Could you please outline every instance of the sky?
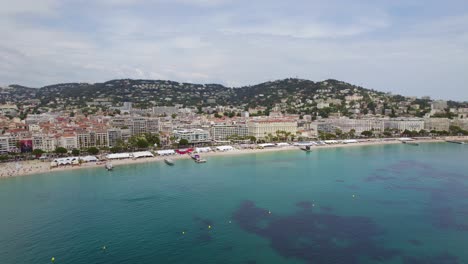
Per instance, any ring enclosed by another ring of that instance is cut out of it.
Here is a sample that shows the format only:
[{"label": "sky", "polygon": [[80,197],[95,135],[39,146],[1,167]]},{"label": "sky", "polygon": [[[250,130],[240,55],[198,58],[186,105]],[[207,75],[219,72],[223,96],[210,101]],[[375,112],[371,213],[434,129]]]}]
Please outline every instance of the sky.
[{"label": "sky", "polygon": [[239,86],[292,77],[316,81],[335,79],[373,89],[411,96],[431,96],[435,98],[468,101],[468,0],[288,0],[72,0],[0,0],[0,84],[18,84],[34,87],[66,82],[100,82],[121,78],[144,79],[166,79],[183,82],[218,83],[230,86]]}]

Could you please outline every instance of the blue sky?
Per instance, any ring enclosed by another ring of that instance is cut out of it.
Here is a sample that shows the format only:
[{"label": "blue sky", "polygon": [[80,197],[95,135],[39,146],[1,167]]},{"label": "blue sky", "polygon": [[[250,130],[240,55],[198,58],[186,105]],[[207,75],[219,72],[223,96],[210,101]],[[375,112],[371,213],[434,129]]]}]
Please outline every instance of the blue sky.
[{"label": "blue sky", "polygon": [[468,2],[464,0],[437,1],[433,0],[370,0],[366,1],[310,0],[285,1],[265,0],[90,0],[0,0],[0,35],[0,84],[18,83],[35,87],[62,82],[99,82],[119,78],[162,79],[202,83],[220,83],[231,86],[247,85],[287,77],[296,77],[318,81],[330,78],[341,80],[373,89],[415,96],[429,95],[435,98],[468,100]]}]

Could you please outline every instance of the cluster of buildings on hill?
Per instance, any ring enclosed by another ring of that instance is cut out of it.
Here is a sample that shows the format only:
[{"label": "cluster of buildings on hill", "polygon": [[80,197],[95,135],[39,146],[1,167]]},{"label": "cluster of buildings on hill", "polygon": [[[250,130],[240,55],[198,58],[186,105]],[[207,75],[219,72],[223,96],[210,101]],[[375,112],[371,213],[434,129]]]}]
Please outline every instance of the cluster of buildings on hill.
[{"label": "cluster of buildings on hill", "polygon": [[[361,118],[335,117],[317,119],[310,115],[285,115],[280,112],[271,111],[268,116],[259,116],[253,117],[249,115],[254,109],[231,117],[212,114],[200,114],[198,109],[179,106],[171,106],[153,107],[149,109],[134,109],[131,103],[125,103],[120,107],[113,107],[121,113],[113,116],[102,113],[90,114],[85,115],[79,111],[62,111],[37,114],[30,114],[22,120],[18,117],[11,117],[12,113],[18,109],[13,105],[0,105],[0,153],[15,152],[27,152],[37,148],[46,151],[54,151],[58,146],[69,150],[76,149],[86,149],[91,147],[106,148],[117,146],[121,142],[127,142],[131,137],[147,134],[158,134],[162,145],[170,145],[177,142],[181,139],[185,139],[191,144],[197,145],[212,144],[229,140],[234,141],[262,140],[269,141],[281,136],[285,140],[298,140],[317,137],[321,133],[348,133],[357,137],[366,131],[371,131],[376,135],[380,135],[385,132],[390,132],[396,134],[405,131],[448,131],[452,125],[468,131],[468,108],[453,109],[453,118],[435,118],[397,117],[399,118],[365,116]],[[436,101],[432,106],[434,112],[445,110],[447,106],[443,101]]]}]

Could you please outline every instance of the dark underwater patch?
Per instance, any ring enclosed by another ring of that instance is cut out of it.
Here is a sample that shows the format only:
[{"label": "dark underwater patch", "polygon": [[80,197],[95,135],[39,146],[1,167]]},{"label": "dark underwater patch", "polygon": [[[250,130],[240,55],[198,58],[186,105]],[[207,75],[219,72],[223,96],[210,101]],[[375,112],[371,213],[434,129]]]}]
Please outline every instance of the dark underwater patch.
[{"label": "dark underwater patch", "polygon": [[412,245],[416,246],[420,246],[423,245],[423,242],[419,240],[414,239],[411,239],[407,241]]},{"label": "dark underwater patch", "polygon": [[333,208],[328,206],[321,206],[320,209],[325,212],[332,212],[333,210]]},{"label": "dark underwater patch", "polygon": [[458,258],[447,253],[435,256],[423,257],[417,257],[405,256],[403,259],[403,263],[406,264],[459,264],[462,262],[459,262]]},{"label": "dark underwater patch", "polygon": [[[309,263],[331,263],[356,264],[360,262],[360,258],[364,256],[377,260],[388,260],[397,255],[398,251],[382,247],[375,241],[382,233],[370,218],[365,217],[351,216],[340,216],[327,213],[316,213],[310,210],[301,210],[291,215],[286,216],[270,215],[267,210],[256,206],[252,201],[244,201],[233,214],[233,219],[244,231],[258,235],[269,240],[272,248],[279,254],[287,258],[302,259]],[[267,224],[258,225],[262,222]]]},{"label": "dark underwater patch", "polygon": [[312,203],[308,201],[301,201],[297,203],[296,202],[296,206],[303,209],[311,209],[313,207],[313,203]]}]

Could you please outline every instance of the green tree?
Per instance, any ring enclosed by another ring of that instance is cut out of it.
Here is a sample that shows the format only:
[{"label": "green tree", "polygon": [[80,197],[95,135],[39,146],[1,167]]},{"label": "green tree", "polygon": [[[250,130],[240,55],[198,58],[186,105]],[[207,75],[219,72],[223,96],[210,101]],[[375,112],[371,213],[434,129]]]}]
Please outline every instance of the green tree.
[{"label": "green tree", "polygon": [[113,153],[118,153],[122,151],[122,148],[118,146],[117,146],[110,148],[110,151]]},{"label": "green tree", "polygon": [[36,157],[40,157],[43,153],[46,153],[41,149],[34,149],[32,152],[32,154],[36,156]]},{"label": "green tree", "polygon": [[373,136],[373,132],[371,131],[363,131],[361,134],[362,136],[367,137],[372,137]]},{"label": "green tree", "polygon": [[189,143],[190,142],[186,139],[180,139],[179,142],[179,146],[187,146]]},{"label": "green tree", "polygon": [[54,152],[57,154],[67,154],[68,152],[66,148],[62,147],[57,147]]},{"label": "green tree", "polygon": [[158,134],[147,133],[146,132],[145,137],[149,145],[154,146],[156,144],[158,146],[160,146],[160,139]]},{"label": "green tree", "polygon": [[92,155],[97,155],[99,153],[99,149],[95,147],[91,147],[87,149],[87,152]]},{"label": "green tree", "polygon": [[72,149],[72,152],[71,152],[73,156],[79,156],[80,154],[80,150],[76,149]]},{"label": "green tree", "polygon": [[148,148],[149,144],[147,140],[145,139],[147,138],[142,137],[140,138],[138,138],[136,142],[136,146],[141,149],[143,149]]}]

